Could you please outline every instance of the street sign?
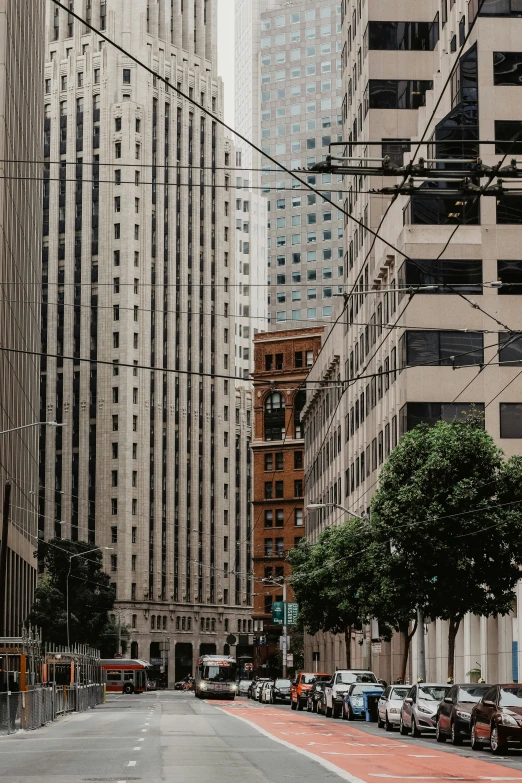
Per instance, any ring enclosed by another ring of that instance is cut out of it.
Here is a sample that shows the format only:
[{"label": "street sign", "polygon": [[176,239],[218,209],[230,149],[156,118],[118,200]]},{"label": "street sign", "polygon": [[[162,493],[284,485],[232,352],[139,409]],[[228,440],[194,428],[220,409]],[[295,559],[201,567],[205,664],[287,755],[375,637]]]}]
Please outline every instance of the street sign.
[{"label": "street sign", "polygon": [[293,654],[289,653],[287,653],[286,660],[287,667],[293,667],[294,663],[294,658]]},{"label": "street sign", "polygon": [[233,646],[234,646],[237,644],[237,640],[235,635],[231,634],[229,635],[228,635],[226,640],[228,645]]},{"label": "street sign", "polygon": [[272,625],[284,625],[284,606],[283,602],[272,602]]},{"label": "street sign", "polygon": [[285,624],[289,626],[294,626],[296,623],[299,607],[298,603],[292,602],[287,602],[285,606]]},{"label": "street sign", "polygon": [[286,649],[286,651],[290,649],[290,637],[281,635],[279,639],[279,649],[284,652]]},{"label": "street sign", "polygon": [[372,642],[371,647],[371,653],[374,654],[381,654],[382,648],[382,646],[380,642]]}]

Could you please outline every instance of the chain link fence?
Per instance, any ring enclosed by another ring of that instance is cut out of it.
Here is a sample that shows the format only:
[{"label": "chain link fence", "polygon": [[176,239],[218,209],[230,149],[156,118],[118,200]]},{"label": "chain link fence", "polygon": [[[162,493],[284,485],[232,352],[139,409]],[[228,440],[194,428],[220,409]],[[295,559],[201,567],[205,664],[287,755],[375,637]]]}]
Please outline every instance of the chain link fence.
[{"label": "chain link fence", "polygon": [[73,712],[82,712],[104,702],[104,685],[93,685],[83,685],[44,687],[35,688],[20,692],[0,692],[0,735],[13,733],[22,730],[32,730],[40,727],[62,715]]}]

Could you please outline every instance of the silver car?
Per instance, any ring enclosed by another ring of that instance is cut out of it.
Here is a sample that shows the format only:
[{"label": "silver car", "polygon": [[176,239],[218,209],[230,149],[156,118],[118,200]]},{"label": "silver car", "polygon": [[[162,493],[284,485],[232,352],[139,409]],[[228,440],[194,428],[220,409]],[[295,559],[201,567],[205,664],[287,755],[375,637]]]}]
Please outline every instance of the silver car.
[{"label": "silver car", "polygon": [[400,716],[400,734],[405,735],[411,731],[413,737],[420,737],[423,732],[435,733],[438,704],[443,700],[452,685],[436,683],[417,683],[411,687],[402,705]]},{"label": "silver car", "polygon": [[410,689],[410,685],[391,685],[386,688],[378,703],[378,727],[391,731],[395,726],[399,726],[401,710],[404,699],[408,696]]}]

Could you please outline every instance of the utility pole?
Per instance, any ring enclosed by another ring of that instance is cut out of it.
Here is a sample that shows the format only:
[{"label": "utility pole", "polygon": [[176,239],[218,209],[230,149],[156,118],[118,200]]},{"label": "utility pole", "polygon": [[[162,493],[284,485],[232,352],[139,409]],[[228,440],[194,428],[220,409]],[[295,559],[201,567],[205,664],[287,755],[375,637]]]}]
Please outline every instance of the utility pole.
[{"label": "utility pole", "polygon": [[0,636],[7,636],[7,630],[6,615],[7,607],[7,566],[9,514],[10,510],[11,484],[6,482],[4,492],[1,545],[0,558]]},{"label": "utility pole", "polygon": [[287,633],[287,587],[286,582],[283,578],[283,638],[282,661],[282,676],[285,680],[287,676],[287,644],[288,640]]},{"label": "utility pole", "polygon": [[422,609],[418,608],[417,615],[418,655],[418,675],[421,680],[426,681],[426,671],[425,648],[424,625],[424,615]]}]

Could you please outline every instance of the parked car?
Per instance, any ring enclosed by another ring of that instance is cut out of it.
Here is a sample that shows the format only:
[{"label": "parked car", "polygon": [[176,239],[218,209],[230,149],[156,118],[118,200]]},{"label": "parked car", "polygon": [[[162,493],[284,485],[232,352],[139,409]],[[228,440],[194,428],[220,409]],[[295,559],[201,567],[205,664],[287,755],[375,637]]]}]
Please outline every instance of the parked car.
[{"label": "parked car", "polygon": [[342,705],[342,719],[353,720],[357,717],[361,718],[365,717],[364,706],[364,693],[381,694],[385,691],[381,684],[366,683],[353,683],[349,688]]},{"label": "parked car", "polygon": [[437,711],[439,703],[446,695],[451,688],[449,684],[431,683],[417,683],[411,687],[401,707],[400,720],[400,734],[405,735],[411,731],[413,737],[420,737],[423,732],[435,732]]},{"label": "parked car", "polygon": [[294,710],[302,710],[307,702],[308,692],[311,690],[314,683],[319,680],[331,679],[331,675],[323,673],[319,673],[299,672],[291,684],[291,708]]},{"label": "parked car", "polygon": [[452,686],[438,707],[436,722],[436,738],[438,742],[445,742],[449,737],[453,745],[461,745],[463,740],[470,738],[471,714],[474,704],[479,702],[489,686],[485,684],[459,684]]},{"label": "parked car", "polygon": [[479,702],[473,706],[471,713],[471,746],[473,750],[480,750],[484,744],[489,742],[494,755],[501,755],[506,752],[509,747],[515,745],[519,748],[522,744],[522,685],[515,683],[490,686],[487,688]]},{"label": "parked car", "polygon": [[269,680],[271,678],[265,678],[255,677],[250,683],[250,685],[249,690],[247,694],[248,698],[252,698],[253,699],[255,698],[254,694],[257,687],[260,682],[264,682]]},{"label": "parked car", "polygon": [[314,683],[311,690],[307,692],[307,710],[310,712],[317,713],[318,709],[318,702],[322,694],[324,694],[324,689],[327,682],[319,680]]},{"label": "parked car", "polygon": [[261,701],[261,693],[266,682],[270,682],[270,678],[262,678],[258,680],[254,689],[252,698],[257,701]]},{"label": "parked car", "polygon": [[147,679],[147,691],[153,691],[157,690],[157,681],[154,679]]},{"label": "parked car", "polygon": [[373,672],[365,670],[338,670],[326,685],[325,690],[325,706],[324,711],[327,717],[332,717],[336,718],[341,716],[343,708],[343,702],[351,684],[356,683],[373,683],[378,684],[377,678]]},{"label": "parked car", "polygon": [[291,685],[291,680],[284,678],[278,678],[274,681],[271,696],[271,703],[276,704],[277,702],[286,703],[290,703]]},{"label": "parked car", "polygon": [[262,703],[267,703],[267,704],[271,703],[274,683],[271,679],[268,681],[263,683],[259,695],[259,701]]},{"label": "parked car", "polygon": [[237,694],[240,696],[247,696],[251,685],[251,681],[249,680],[241,680],[238,684],[238,689]]},{"label": "parked car", "polygon": [[378,707],[378,728],[384,728],[388,731],[393,730],[394,726],[398,726],[400,722],[400,714],[403,701],[407,696],[410,689],[410,685],[391,685],[386,688],[379,700]]},{"label": "parked car", "polygon": [[179,681],[175,683],[174,690],[178,690],[181,691],[183,690],[184,682],[185,681]]}]

